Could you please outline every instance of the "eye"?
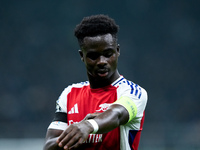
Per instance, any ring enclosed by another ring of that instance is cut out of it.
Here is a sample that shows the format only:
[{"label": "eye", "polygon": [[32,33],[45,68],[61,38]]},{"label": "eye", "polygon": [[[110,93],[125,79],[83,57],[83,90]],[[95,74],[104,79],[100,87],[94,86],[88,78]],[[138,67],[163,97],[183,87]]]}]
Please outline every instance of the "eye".
[{"label": "eye", "polygon": [[93,60],[97,59],[99,56],[99,54],[98,53],[90,52],[92,53],[88,53],[87,56],[89,58]]},{"label": "eye", "polygon": [[104,54],[104,56],[108,58],[112,56],[113,55],[113,51],[106,51]]}]

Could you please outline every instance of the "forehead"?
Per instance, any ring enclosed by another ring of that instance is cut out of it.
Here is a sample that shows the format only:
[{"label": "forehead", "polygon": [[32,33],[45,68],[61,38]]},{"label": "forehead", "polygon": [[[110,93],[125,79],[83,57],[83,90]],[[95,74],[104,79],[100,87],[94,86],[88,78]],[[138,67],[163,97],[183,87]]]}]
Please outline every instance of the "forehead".
[{"label": "forehead", "polygon": [[116,46],[116,39],[114,38],[113,37],[111,34],[106,34],[104,35],[100,35],[92,37],[85,37],[83,40],[83,44],[82,48],[85,49],[99,48],[108,47],[112,47]]}]

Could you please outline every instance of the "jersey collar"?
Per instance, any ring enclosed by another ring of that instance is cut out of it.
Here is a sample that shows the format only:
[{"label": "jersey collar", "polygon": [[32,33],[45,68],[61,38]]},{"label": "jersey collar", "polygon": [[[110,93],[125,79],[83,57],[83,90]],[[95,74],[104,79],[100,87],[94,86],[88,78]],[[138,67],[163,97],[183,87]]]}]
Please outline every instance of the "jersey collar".
[{"label": "jersey collar", "polygon": [[121,76],[110,85],[114,86],[118,83],[124,79],[125,78],[121,75],[119,75]]}]

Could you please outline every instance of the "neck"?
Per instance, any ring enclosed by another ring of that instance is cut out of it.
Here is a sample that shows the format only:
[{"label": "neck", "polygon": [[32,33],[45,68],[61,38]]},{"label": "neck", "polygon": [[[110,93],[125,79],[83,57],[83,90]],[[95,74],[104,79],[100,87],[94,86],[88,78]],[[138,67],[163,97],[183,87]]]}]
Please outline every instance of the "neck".
[{"label": "neck", "polygon": [[107,86],[111,84],[120,77],[120,75],[117,70],[111,77],[104,79],[106,78],[98,78],[91,76],[88,74],[88,78],[90,83],[90,87],[93,89],[97,88],[101,88]]}]

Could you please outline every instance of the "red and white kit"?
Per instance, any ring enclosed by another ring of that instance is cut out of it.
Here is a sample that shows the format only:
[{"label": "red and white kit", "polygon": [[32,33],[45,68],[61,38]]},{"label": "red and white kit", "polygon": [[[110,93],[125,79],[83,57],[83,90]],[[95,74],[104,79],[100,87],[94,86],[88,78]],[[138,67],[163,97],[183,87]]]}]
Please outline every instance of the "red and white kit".
[{"label": "red and white kit", "polygon": [[115,129],[105,134],[90,134],[87,140],[83,144],[80,148],[82,150],[112,150],[110,149],[119,150],[137,150],[139,143],[141,131],[143,126],[144,118],[144,111],[146,106],[147,100],[147,92],[143,88],[136,84],[126,79],[121,75],[117,80],[110,85],[102,88],[92,89],[90,87],[89,82],[83,82],[71,85],[64,89],[62,93],[56,103],[56,110],[55,117],[51,124],[50,123],[49,129],[56,129],[65,130],[68,125],[79,122],[86,117],[88,113],[101,112],[105,111],[110,105],[122,96],[126,96],[133,100],[137,108],[137,112],[136,117],[131,120],[130,122]]}]

